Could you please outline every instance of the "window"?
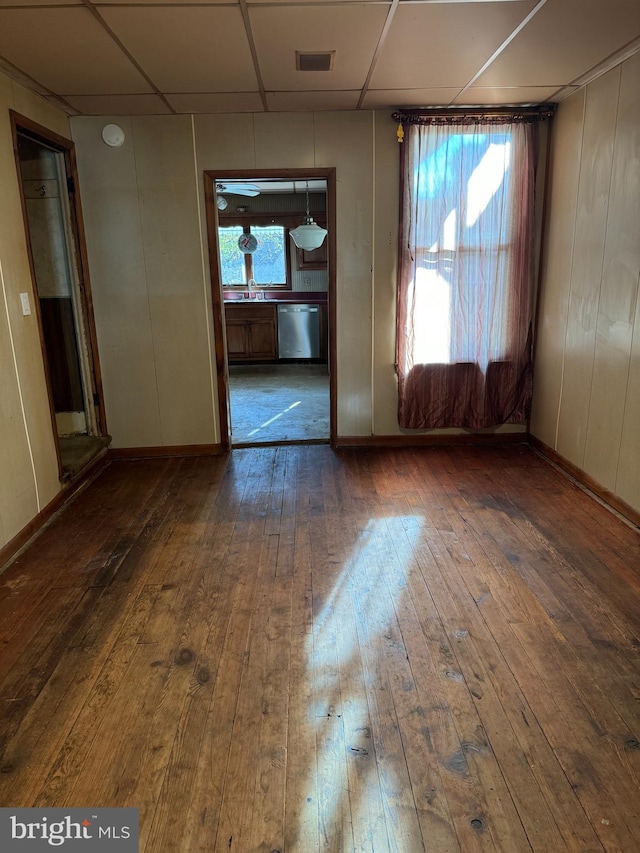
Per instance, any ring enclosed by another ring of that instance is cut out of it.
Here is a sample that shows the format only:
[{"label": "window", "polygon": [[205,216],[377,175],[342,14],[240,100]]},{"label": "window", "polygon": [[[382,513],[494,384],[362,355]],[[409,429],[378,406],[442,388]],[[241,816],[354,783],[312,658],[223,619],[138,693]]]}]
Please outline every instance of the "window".
[{"label": "window", "polygon": [[[282,225],[254,226],[233,225],[219,227],[219,239],[222,281],[224,286],[242,286],[252,280],[259,286],[287,287],[289,279],[287,272],[287,229]],[[250,233],[256,238],[258,245],[254,253],[243,254],[238,247],[238,239],[244,233]]]},{"label": "window", "polygon": [[399,424],[406,428],[463,427],[478,428],[528,419],[531,388],[533,178],[536,125],[531,121],[462,119],[455,120],[444,117],[410,125],[403,144],[402,239],[399,263],[396,354],[399,394]]}]

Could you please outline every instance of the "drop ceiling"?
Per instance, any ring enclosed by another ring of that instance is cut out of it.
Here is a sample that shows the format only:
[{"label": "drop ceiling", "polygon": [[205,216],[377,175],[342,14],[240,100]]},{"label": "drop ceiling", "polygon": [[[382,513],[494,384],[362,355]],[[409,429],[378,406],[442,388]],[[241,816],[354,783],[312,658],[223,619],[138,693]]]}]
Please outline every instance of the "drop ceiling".
[{"label": "drop ceiling", "polygon": [[[368,109],[427,106],[498,105],[556,101],[640,47],[640,0],[403,0],[180,0],[99,0],[0,0],[0,70],[62,107],[68,114],[106,115]],[[301,71],[296,69],[296,53],[335,52],[332,71]]]}]

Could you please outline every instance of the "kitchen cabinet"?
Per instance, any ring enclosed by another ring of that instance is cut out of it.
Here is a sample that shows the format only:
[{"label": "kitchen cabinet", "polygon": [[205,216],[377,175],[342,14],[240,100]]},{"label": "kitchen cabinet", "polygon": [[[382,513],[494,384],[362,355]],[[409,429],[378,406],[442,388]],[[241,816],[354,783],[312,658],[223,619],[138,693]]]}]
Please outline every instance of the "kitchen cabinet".
[{"label": "kitchen cabinet", "polygon": [[327,267],[327,249],[326,240],[319,248],[311,250],[305,250],[300,248],[296,248],[296,267],[298,271],[309,270],[325,270]]},{"label": "kitchen cabinet", "polygon": [[246,361],[271,361],[277,359],[277,341],[276,308],[275,304],[248,303],[230,304],[225,305],[225,319],[227,342],[227,352],[230,363]]}]

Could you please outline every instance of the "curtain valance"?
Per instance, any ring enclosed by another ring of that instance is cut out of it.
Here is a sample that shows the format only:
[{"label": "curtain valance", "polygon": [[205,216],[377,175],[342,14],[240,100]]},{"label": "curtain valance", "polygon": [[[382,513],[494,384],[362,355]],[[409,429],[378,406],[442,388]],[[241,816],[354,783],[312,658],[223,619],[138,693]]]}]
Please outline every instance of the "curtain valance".
[{"label": "curtain valance", "polygon": [[391,118],[404,126],[419,125],[425,126],[432,125],[472,125],[483,124],[494,125],[537,122],[550,119],[554,114],[556,105],[550,104],[522,107],[492,109],[484,109],[436,108],[430,109],[400,110],[393,113]]}]

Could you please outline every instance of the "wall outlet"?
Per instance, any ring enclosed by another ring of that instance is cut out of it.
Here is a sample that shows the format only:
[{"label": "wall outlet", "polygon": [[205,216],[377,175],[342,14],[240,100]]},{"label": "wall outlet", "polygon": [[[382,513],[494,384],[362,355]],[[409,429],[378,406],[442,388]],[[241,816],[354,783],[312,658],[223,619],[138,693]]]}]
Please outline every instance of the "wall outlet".
[{"label": "wall outlet", "polygon": [[20,299],[22,310],[22,314],[25,316],[31,315],[31,309],[30,304],[29,297],[28,293],[24,292],[25,293],[20,293]]}]

